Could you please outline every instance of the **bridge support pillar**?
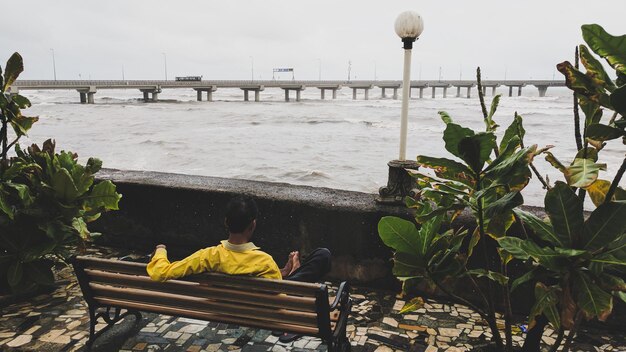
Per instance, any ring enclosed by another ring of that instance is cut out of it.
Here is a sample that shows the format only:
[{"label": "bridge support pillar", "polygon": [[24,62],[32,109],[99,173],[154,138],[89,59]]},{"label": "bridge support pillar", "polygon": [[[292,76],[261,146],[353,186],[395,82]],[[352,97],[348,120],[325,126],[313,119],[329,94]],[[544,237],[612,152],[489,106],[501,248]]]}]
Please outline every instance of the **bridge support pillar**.
[{"label": "bridge support pillar", "polygon": [[483,96],[486,96],[486,88],[484,85],[482,88],[482,92]]},{"label": "bridge support pillar", "polygon": [[288,102],[290,101],[289,90],[285,89],[285,101]]},{"label": "bridge support pillar", "polygon": [[355,88],[353,88],[353,100],[356,100],[357,98],[357,89]]},{"label": "bridge support pillar", "polygon": [[296,90],[296,101],[299,102],[300,102],[301,98],[301,90]]},{"label": "bridge support pillar", "polygon": [[260,100],[260,90],[256,90],[254,91],[255,93],[255,102],[259,102]]},{"label": "bridge support pillar", "polygon": [[83,104],[87,103],[87,94],[82,92],[79,92],[80,98],[80,103]]},{"label": "bridge support pillar", "polygon": [[202,94],[203,96],[202,92],[203,93],[201,90],[197,90],[197,101],[201,101],[200,102],[202,101]]},{"label": "bridge support pillar", "polygon": [[369,89],[364,89],[364,99],[367,100],[369,99]]},{"label": "bridge support pillar", "polygon": [[435,92],[436,88],[434,87],[432,87],[432,97],[434,100],[435,96]]},{"label": "bridge support pillar", "polygon": [[424,87],[420,87],[419,90],[419,97],[420,99],[423,98],[423,93]]},{"label": "bridge support pillar", "polygon": [[521,96],[522,92],[522,86],[519,86],[518,89],[518,96]]},{"label": "bridge support pillar", "polygon": [[443,98],[446,98],[447,96],[447,87],[444,87],[443,90]]},{"label": "bridge support pillar", "polygon": [[153,91],[152,94],[152,100],[153,102],[157,102],[158,100],[158,94],[160,94],[156,91]]},{"label": "bridge support pillar", "polygon": [[149,101],[149,91],[143,91],[143,98],[145,102]]},{"label": "bridge support pillar", "polygon": [[320,89],[321,93],[321,100],[325,100],[325,89],[321,88],[323,89]]},{"label": "bridge support pillar", "polygon": [[539,97],[545,97],[547,92],[548,86],[537,86],[537,87],[539,91]]},{"label": "bridge support pillar", "polygon": [[456,96],[458,99],[461,95],[461,87],[459,86],[458,85],[457,90]]},{"label": "bridge support pillar", "polygon": [[508,89],[509,87],[509,91],[508,96],[511,97],[512,97],[513,87],[514,86],[509,86]]},{"label": "bridge support pillar", "polygon": [[333,89],[332,92],[332,99],[336,99],[337,97],[337,89]]},{"label": "bridge support pillar", "polygon": [[213,100],[212,94],[213,92],[212,90],[208,90],[207,93],[207,101],[212,102]]},{"label": "bridge support pillar", "polygon": [[496,92],[496,86],[493,86],[492,89],[492,96],[495,96]]},{"label": "bridge support pillar", "polygon": [[473,87],[467,87],[467,92],[466,96],[468,99],[471,98],[471,88]]},{"label": "bridge support pillar", "polygon": [[396,100],[398,99],[398,93],[397,95],[398,88],[393,88],[393,99]]},{"label": "bridge support pillar", "polygon": [[382,89],[381,98],[386,98],[385,89],[384,87],[380,88]]},{"label": "bridge support pillar", "polygon": [[244,90],[244,101],[249,101],[248,90]]},{"label": "bridge support pillar", "polygon": [[96,93],[92,92],[88,92],[87,95],[87,103],[90,104],[94,104],[94,94]]}]

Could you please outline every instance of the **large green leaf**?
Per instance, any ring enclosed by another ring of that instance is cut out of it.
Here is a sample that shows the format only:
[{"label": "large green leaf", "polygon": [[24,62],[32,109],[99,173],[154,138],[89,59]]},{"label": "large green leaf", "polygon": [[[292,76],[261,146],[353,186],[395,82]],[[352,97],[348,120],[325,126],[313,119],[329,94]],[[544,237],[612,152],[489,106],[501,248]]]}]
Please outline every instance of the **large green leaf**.
[{"label": "large green leaf", "polygon": [[68,170],[63,168],[61,168],[55,172],[52,176],[51,181],[51,185],[54,191],[57,198],[65,202],[71,202],[75,200],[78,196],[79,192]]},{"label": "large green leaf", "polygon": [[524,202],[522,195],[518,191],[514,192],[510,192],[495,201],[487,203],[484,209],[485,217],[489,218],[493,217],[499,214],[503,214],[523,204]]},{"label": "large green leaf", "polygon": [[551,152],[547,151],[545,151],[545,160],[558,170],[564,173],[565,173],[566,169],[566,168]]},{"label": "large green leaf", "polygon": [[474,181],[472,171],[465,165],[453,160],[445,158],[438,158],[419,155],[417,159],[418,166],[433,169],[437,177],[440,177],[446,179],[454,180],[471,185]]},{"label": "large green leaf", "polygon": [[503,249],[507,251],[517,259],[524,260],[531,258],[538,263],[548,269],[557,272],[567,270],[567,255],[559,253],[548,247],[540,247],[531,240],[524,240],[510,236],[506,236],[497,240],[498,242]]},{"label": "large green leaf", "polygon": [[614,91],[610,96],[610,100],[612,105],[615,110],[623,116],[626,117],[626,85],[624,85]]},{"label": "large green leaf", "polygon": [[497,124],[493,121],[493,116],[494,116],[500,101],[501,95],[499,94],[493,98],[487,118],[485,122],[486,124],[486,130],[489,131],[493,131],[497,128]]},{"label": "large green leaf", "polygon": [[596,207],[603,204],[611,184],[611,182],[606,180],[598,179],[592,184],[588,187],[586,189],[592,201]]},{"label": "large green leaf", "polygon": [[625,132],[620,129],[613,127],[601,124],[593,124],[589,126],[588,125],[586,133],[586,137],[598,141],[605,141],[619,138],[623,136]]},{"label": "large green leaf", "polygon": [[585,188],[589,186],[597,180],[600,170],[606,170],[606,164],[595,163],[592,159],[588,159],[576,158],[570,166],[565,169],[565,177],[569,186],[580,188]]},{"label": "large green leaf", "polygon": [[7,277],[9,285],[9,286],[14,287],[18,286],[21,281],[22,281],[23,275],[23,267],[21,262],[16,260],[9,265],[7,272]]},{"label": "large green leaf", "polygon": [[378,233],[383,242],[386,245],[392,248],[396,251],[416,255],[421,254],[419,238],[419,232],[414,223],[397,217],[389,216],[381,218],[378,224]]},{"label": "large green leaf", "polygon": [[11,119],[11,125],[17,136],[21,136],[26,135],[34,123],[38,121],[38,117],[28,117],[20,114]]},{"label": "large green leaf", "polygon": [[469,128],[465,128],[457,124],[453,123],[447,123],[443,135],[443,139],[445,143],[445,147],[448,152],[457,157],[461,158],[461,154],[459,150],[459,144],[461,140],[467,137],[474,136],[475,132]]},{"label": "large green leaf", "polygon": [[582,202],[571,188],[565,182],[557,181],[554,186],[547,193],[545,199],[545,209],[550,219],[556,235],[558,236],[562,243],[566,244],[566,247],[572,248],[578,245],[580,236],[582,232],[584,220],[583,211],[583,206]]},{"label": "large green leaf", "polygon": [[418,232],[418,236],[417,240],[418,246],[418,252],[421,257],[426,255],[433,240],[438,233],[439,230],[443,221],[443,214],[432,218],[422,224]]},{"label": "large green leaf", "polygon": [[28,206],[32,204],[33,200],[30,193],[30,189],[26,185],[17,183],[7,182],[5,184],[6,187],[11,188],[15,191],[19,199],[22,201],[23,205]]},{"label": "large green leaf", "polygon": [[[536,147],[534,144],[533,146],[519,150],[512,154],[504,153],[500,154],[484,171],[485,174],[493,178],[503,177],[507,178],[509,174],[515,173],[516,169],[527,169],[533,158]],[[507,149],[511,147],[511,144],[507,145]]]},{"label": "large green leaf", "polygon": [[526,283],[536,279],[538,269],[535,268],[514,280],[511,285],[510,291],[513,292],[520,286]]},{"label": "large green leaf", "polygon": [[466,137],[460,140],[458,146],[458,151],[461,157],[473,171],[477,173],[481,171],[485,163],[489,158],[493,149],[496,147],[496,136],[492,133],[481,132],[475,135]]},{"label": "large green leaf", "polygon": [[593,55],[585,45],[580,45],[579,48],[580,58],[582,63],[585,67],[587,71],[586,74],[596,81],[597,84],[602,85],[606,89],[611,92],[616,88],[615,85],[609,75],[607,74],[602,65]]},{"label": "large green leaf", "polygon": [[547,223],[536,216],[528,212],[524,211],[520,209],[514,209],[515,214],[522,220],[523,224],[531,229],[533,233],[543,240],[548,242],[556,246],[561,247],[566,247],[566,243],[559,237],[555,233],[551,225],[552,224]]},{"label": "large green leaf", "polygon": [[603,112],[600,105],[596,102],[591,100],[583,95],[579,95],[578,98],[579,105],[585,116],[585,126],[588,126],[592,124],[596,124],[600,122]]},{"label": "large green leaf", "polygon": [[394,255],[394,266],[392,270],[393,275],[394,275],[400,279],[402,278],[415,277],[422,277],[426,275],[425,260],[412,254],[404,252],[396,252]]},{"label": "large green leaf", "polygon": [[515,112],[514,118],[510,125],[507,128],[504,135],[501,140],[500,145],[500,149],[501,153],[506,149],[508,145],[513,139],[513,137],[518,137],[518,140],[514,140],[516,144],[520,144],[520,141],[522,141],[525,135],[525,130],[523,126],[522,117]]},{"label": "large green leaf", "polygon": [[557,70],[565,76],[567,87],[579,94],[585,96],[589,99],[605,107],[612,108],[608,95],[604,89],[605,88],[591,78],[572,66],[570,62],[566,61],[557,65]]},{"label": "large green leaf", "polygon": [[591,278],[587,273],[579,271],[572,272],[573,287],[575,291],[578,305],[588,319],[596,317],[601,321],[605,321],[611,312],[613,307],[611,294],[601,289]]},{"label": "large green leaf", "polygon": [[98,209],[102,207],[106,210],[119,210],[119,200],[123,197],[116,192],[116,186],[110,180],[106,180],[100,182],[94,186],[92,190],[86,198],[85,198],[87,206],[92,209]]},{"label": "large green leaf", "polygon": [[0,211],[1,211],[7,215],[10,219],[14,219],[14,211],[12,207],[9,203],[8,198],[3,192],[2,186],[0,183]]},{"label": "large green leaf", "polygon": [[585,228],[583,242],[585,249],[594,250],[604,247],[623,236],[626,231],[626,201],[616,201],[614,202],[604,203],[594,210],[585,223]]},{"label": "large green leaf", "polygon": [[23,62],[22,58],[19,53],[15,52],[8,60],[5,67],[4,80],[4,85],[2,91],[5,92],[15,81],[23,70]]},{"label": "large green leaf", "polygon": [[474,269],[472,270],[468,270],[467,274],[474,276],[478,278],[484,277],[489,279],[503,286],[507,286],[510,278],[500,273],[491,271],[484,269]]},{"label": "large green leaf", "polygon": [[613,36],[606,32],[600,25],[594,24],[589,24],[581,26],[583,37],[584,39],[593,51],[604,59],[617,71],[626,74],[626,35],[618,36]]},{"label": "large green leaf", "polygon": [[546,316],[546,317],[556,331],[560,328],[560,314],[558,308],[557,309],[558,297],[554,289],[548,288],[545,284],[538,282],[535,287],[535,303],[531,309],[529,316],[529,321],[528,325],[530,330],[536,323],[536,317],[542,314]]},{"label": "large green leaf", "polygon": [[405,304],[398,314],[403,314],[407,313],[412,312],[423,307],[425,303],[423,298],[421,297],[415,297]]},{"label": "large green leaf", "polygon": [[50,286],[54,284],[54,277],[53,273],[51,269],[52,263],[47,260],[40,260],[24,264],[24,274],[28,279],[37,283],[41,285]]}]

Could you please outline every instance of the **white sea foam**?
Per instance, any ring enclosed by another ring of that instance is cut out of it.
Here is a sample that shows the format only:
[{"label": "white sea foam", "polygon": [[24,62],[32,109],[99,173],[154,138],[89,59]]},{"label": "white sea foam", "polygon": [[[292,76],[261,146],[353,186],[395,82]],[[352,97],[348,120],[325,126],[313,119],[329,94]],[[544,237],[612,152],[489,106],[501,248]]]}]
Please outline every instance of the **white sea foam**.
[{"label": "white sea foam", "polygon": [[[191,90],[164,90],[158,103],[145,103],[140,100],[141,92],[133,90],[101,90],[95,96],[96,105],[79,104],[76,91],[22,91],[33,103],[27,114],[40,115],[40,121],[22,144],[33,142],[40,143],[52,136],[60,148],[77,152],[84,162],[89,155],[102,158],[105,167],[125,169],[151,170],[311,185],[375,193],[387,180],[387,162],[398,157],[400,100],[380,99],[379,89],[370,91],[370,101],[352,100],[352,91],[346,88],[339,91],[337,100],[319,100],[319,90],[310,88],[302,92],[302,102],[284,102],[283,90],[269,89],[261,93],[261,103],[243,102],[242,91],[234,89],[221,89],[214,93],[214,102],[197,102],[195,92]],[[553,152],[565,162],[575,154],[571,107],[572,95],[564,88],[549,88],[548,97],[538,98],[535,87],[525,87],[523,97],[503,97],[496,118],[502,134],[516,111],[525,118],[526,144],[555,145]],[[431,97],[425,94],[425,99],[411,99],[409,119],[408,154],[411,158],[419,154],[438,156],[447,156],[441,136],[444,126],[437,112],[445,109],[459,124],[482,130],[484,126],[478,99]],[[607,162],[610,169],[601,177],[610,179],[624,156],[620,141],[613,141],[601,154],[601,162]],[[544,192],[534,179],[525,191],[526,203],[542,205]],[[536,158],[537,168],[553,181],[563,178],[541,158]],[[508,91],[499,89],[505,96]]]}]

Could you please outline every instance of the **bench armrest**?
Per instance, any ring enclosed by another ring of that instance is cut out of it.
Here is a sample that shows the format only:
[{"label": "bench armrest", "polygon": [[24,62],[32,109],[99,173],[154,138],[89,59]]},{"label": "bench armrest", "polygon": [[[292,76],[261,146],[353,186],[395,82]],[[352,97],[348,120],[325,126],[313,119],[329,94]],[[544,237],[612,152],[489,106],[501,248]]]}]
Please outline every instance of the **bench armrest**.
[{"label": "bench armrest", "polygon": [[345,305],[349,299],[349,288],[350,290],[349,284],[345,281],[340,283],[340,285],[333,303],[332,304],[331,303],[330,310],[332,310],[336,309],[339,304]]}]

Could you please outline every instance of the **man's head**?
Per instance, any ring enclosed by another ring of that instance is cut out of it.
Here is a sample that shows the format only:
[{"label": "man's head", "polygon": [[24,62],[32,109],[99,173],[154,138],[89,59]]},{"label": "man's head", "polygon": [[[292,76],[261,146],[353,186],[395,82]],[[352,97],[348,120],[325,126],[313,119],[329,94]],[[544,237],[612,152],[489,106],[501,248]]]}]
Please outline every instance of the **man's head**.
[{"label": "man's head", "polygon": [[252,198],[244,196],[237,196],[229,201],[226,207],[226,213],[225,224],[230,234],[243,234],[250,238],[256,226],[256,220],[258,213],[258,209],[256,203]]}]

